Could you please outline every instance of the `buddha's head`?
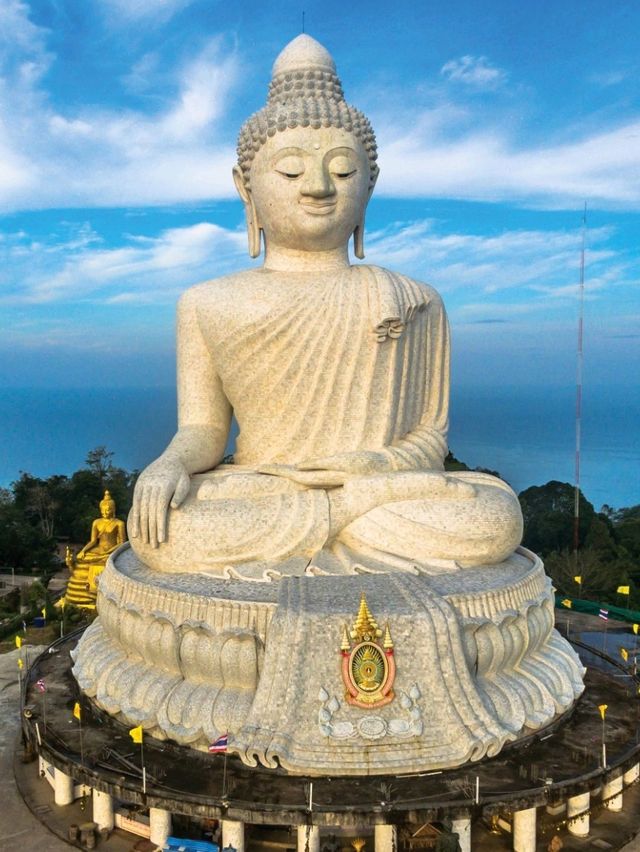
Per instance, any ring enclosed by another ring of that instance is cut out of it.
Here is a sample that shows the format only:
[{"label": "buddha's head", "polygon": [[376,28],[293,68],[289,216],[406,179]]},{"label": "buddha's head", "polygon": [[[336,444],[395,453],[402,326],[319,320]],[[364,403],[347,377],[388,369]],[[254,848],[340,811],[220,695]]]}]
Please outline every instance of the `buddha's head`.
[{"label": "buddha's head", "polygon": [[346,104],[333,60],[325,48],[307,35],[300,35],[286,47],[275,62],[266,106],[247,120],[241,129],[238,144],[238,164],[234,169],[234,181],[245,206],[249,235],[249,251],[253,258],[260,254],[260,232],[267,244],[304,251],[323,251],[345,246],[353,233],[355,256],[364,257],[363,238],[365,209],[378,175],[376,142],[370,123],[362,113]]},{"label": "buddha's head", "polygon": [[106,489],[104,496],[99,505],[102,518],[110,519],[115,517],[115,501],[111,497],[110,492]]}]

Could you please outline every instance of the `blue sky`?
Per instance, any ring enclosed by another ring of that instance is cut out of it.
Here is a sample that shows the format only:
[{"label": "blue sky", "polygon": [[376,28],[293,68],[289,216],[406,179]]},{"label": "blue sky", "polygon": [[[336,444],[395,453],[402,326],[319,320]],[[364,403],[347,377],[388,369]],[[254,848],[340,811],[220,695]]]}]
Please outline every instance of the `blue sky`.
[{"label": "blue sky", "polygon": [[333,53],[348,99],[370,116],[378,137],[381,174],[368,216],[367,259],[432,283],[445,297],[454,333],[454,383],[570,384],[574,377],[581,218],[584,201],[588,203],[585,381],[603,385],[637,381],[640,346],[640,63],[637,46],[640,6],[631,2],[436,2],[428,3],[256,2],[223,3],[201,0],[0,0],[0,307],[4,327],[0,343],[0,386],[165,386],[173,383],[173,321],[176,298],[189,285],[248,265],[242,210],[231,181],[236,134],[242,120],[264,103],[272,62],[285,44],[299,33],[303,4],[307,30]]}]

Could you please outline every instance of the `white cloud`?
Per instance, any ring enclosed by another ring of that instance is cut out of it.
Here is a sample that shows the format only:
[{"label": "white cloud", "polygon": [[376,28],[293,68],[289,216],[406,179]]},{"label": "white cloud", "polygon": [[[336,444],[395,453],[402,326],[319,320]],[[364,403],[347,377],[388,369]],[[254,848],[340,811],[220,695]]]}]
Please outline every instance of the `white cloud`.
[{"label": "white cloud", "polygon": [[[33,242],[25,232],[0,240],[6,303],[33,303],[90,299],[106,303],[137,302],[171,300],[188,285],[249,266],[244,229],[231,230],[209,222],[165,230],[153,238],[130,234],[124,246],[106,249],[101,238],[88,223],[73,229],[66,238],[53,243]],[[550,298],[575,300],[579,273],[580,234],[576,231],[511,230],[492,236],[442,232],[442,227],[432,219],[408,223],[397,223],[366,235],[366,262],[400,270],[431,283],[451,300],[460,316],[474,317],[480,294],[487,298],[484,306],[504,301],[503,292],[510,291],[530,303],[529,311]],[[586,289],[589,296],[625,285],[632,286],[636,277],[623,256],[607,246],[614,233],[609,227],[590,230]]]},{"label": "white cloud", "polygon": [[126,74],[122,76],[122,82],[127,90],[136,94],[148,92],[159,79],[162,79],[162,61],[159,53],[153,51],[144,54],[137,60]]},{"label": "white cloud", "polygon": [[617,69],[619,70],[611,69],[606,71],[594,72],[589,75],[588,80],[604,88],[618,85],[624,81],[630,76],[630,72],[627,70]]},{"label": "white cloud", "polygon": [[507,75],[505,71],[491,64],[487,57],[483,56],[476,57],[469,55],[465,55],[459,58],[448,61],[441,67],[440,74],[449,80],[481,89],[494,89],[506,81]]},{"label": "white cloud", "polygon": [[[89,105],[63,112],[52,108],[38,74],[25,76],[15,62],[0,80],[0,93],[3,97],[3,115],[0,124],[0,209],[157,204],[233,196],[234,191],[230,175],[235,159],[232,142],[222,141],[224,112],[238,74],[237,56],[225,50],[220,40],[215,37],[192,59],[166,73],[165,90],[175,90],[175,96],[152,113],[129,109],[108,109]],[[18,38],[23,31],[31,36],[30,49],[36,65],[49,61],[43,46],[43,33],[28,22],[24,5],[14,3],[16,14],[12,20]]]},{"label": "white cloud", "polygon": [[384,195],[414,197],[428,196],[491,201],[512,201],[550,207],[569,207],[579,205],[586,200],[603,208],[632,206],[640,203],[640,119],[634,119],[623,125],[571,141],[519,149],[500,128],[489,126],[481,132],[461,133],[458,128],[434,127],[413,117],[411,126],[389,120],[384,121],[385,132],[379,137],[381,175],[378,185]]},{"label": "white cloud", "polygon": [[[136,206],[234,197],[230,171],[235,161],[233,133],[228,132],[227,116],[240,74],[241,58],[214,37],[188,62],[169,61],[153,50],[131,58],[130,74],[121,74],[114,84],[135,95],[142,106],[114,108],[91,103],[55,108],[47,90],[46,71],[55,59],[47,49],[48,31],[30,22],[28,6],[21,0],[0,0],[0,211],[61,207]],[[463,100],[441,100],[431,109],[385,113],[374,117],[379,137],[381,176],[377,191],[392,197],[426,197],[508,202],[541,207],[576,207],[585,200],[602,208],[630,208],[640,203],[640,119],[634,117],[617,126],[589,133],[580,127],[542,145],[523,145],[510,134],[507,123]],[[484,57],[463,57],[445,64],[442,75],[460,82],[494,85],[505,76]],[[111,10],[124,5],[134,15],[168,13],[181,7],[179,0],[132,3],[128,0],[102,0]]]},{"label": "white cloud", "polygon": [[24,76],[31,76],[46,65],[46,52],[44,48],[47,30],[34,24],[29,18],[29,6],[22,0],[4,0],[0,6],[0,44],[2,48],[0,59],[4,70],[10,65],[17,63],[23,68],[22,72]]},{"label": "white cloud", "polygon": [[[436,222],[429,220],[405,224],[399,223],[369,235],[366,241],[367,261],[403,271],[429,283],[446,296],[457,320],[474,320],[487,317],[502,318],[546,309],[551,298],[559,309],[562,302],[575,304],[578,287],[581,238],[579,232],[532,230],[509,231],[493,236],[470,234],[442,233]],[[633,287],[636,276],[626,259],[607,246],[614,233],[608,227],[589,231],[589,249],[587,253],[587,296],[594,299],[598,293],[625,285]],[[482,293],[484,301],[477,301]]]},{"label": "white cloud", "polygon": [[242,231],[232,231],[208,222],[202,222],[188,227],[167,229],[154,238],[130,236],[126,245],[116,248],[100,248],[101,239],[88,224],[79,229],[68,240],[51,245],[30,242],[26,235],[17,235],[0,249],[5,254],[5,274],[13,279],[6,282],[4,303],[9,305],[32,304],[62,301],[71,302],[89,299],[106,304],[141,302],[160,303],[170,301],[187,286],[246,265],[246,234]]}]

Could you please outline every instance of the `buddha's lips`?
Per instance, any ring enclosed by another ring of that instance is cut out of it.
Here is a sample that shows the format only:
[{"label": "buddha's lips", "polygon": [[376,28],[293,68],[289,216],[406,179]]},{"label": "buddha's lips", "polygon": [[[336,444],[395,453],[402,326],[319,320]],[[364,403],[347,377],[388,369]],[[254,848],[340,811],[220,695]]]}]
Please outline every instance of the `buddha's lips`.
[{"label": "buddha's lips", "polygon": [[337,205],[337,201],[317,202],[300,201],[299,203],[305,210],[313,215],[325,215],[334,211]]}]

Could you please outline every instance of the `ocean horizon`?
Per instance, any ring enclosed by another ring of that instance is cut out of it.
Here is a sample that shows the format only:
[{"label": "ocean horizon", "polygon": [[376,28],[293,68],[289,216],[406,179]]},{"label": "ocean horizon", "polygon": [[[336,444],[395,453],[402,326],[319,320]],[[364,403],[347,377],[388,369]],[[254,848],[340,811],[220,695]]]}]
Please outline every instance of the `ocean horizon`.
[{"label": "ocean horizon", "polygon": [[[162,452],[176,428],[176,397],[174,388],[64,389],[0,389],[0,487],[7,487],[24,471],[43,478],[56,474],[68,475],[83,466],[88,451],[102,444],[114,453],[115,465],[131,470],[143,468]],[[574,483],[575,447],[575,389],[570,387],[470,387],[452,386],[449,445],[455,456],[469,465],[494,469],[518,491],[553,480]],[[585,495],[598,510],[605,503],[616,508],[640,504],[640,443],[637,436],[640,419],[640,388],[606,387],[584,389],[582,429],[581,486]]]}]

